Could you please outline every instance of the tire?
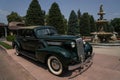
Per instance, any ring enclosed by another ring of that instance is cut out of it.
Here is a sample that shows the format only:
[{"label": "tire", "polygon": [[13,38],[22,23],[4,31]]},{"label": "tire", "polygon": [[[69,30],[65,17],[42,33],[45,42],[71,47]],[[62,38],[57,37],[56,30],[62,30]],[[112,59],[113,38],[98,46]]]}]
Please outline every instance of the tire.
[{"label": "tire", "polygon": [[19,56],[20,54],[19,49],[17,45],[15,45],[15,55]]},{"label": "tire", "polygon": [[59,76],[63,73],[64,69],[63,71],[63,65],[59,59],[55,56],[50,56],[47,61],[47,64],[50,72],[55,75],[58,76]]}]

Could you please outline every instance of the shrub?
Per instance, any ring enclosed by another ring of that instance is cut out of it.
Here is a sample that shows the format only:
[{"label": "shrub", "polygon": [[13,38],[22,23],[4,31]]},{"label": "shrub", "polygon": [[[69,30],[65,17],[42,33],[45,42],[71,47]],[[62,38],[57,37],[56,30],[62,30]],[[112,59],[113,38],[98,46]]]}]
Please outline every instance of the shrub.
[{"label": "shrub", "polygon": [[14,41],[15,37],[13,34],[12,36],[10,35],[6,37],[7,42],[8,41],[12,41],[10,42]]}]

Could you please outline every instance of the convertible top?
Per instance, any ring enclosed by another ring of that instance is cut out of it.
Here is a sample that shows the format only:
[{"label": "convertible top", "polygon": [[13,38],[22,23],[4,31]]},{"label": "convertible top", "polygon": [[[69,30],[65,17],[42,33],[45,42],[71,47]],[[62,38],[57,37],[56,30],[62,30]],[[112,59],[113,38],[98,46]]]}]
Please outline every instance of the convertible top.
[{"label": "convertible top", "polygon": [[55,28],[51,26],[26,26],[24,27],[19,27],[18,30],[21,29],[30,29],[41,28],[39,29],[48,28]]}]

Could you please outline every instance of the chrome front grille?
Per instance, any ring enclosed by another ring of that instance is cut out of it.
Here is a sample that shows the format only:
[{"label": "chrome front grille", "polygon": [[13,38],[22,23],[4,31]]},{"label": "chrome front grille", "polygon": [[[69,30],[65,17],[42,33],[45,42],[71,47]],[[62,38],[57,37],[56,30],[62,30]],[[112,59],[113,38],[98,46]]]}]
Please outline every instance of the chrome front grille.
[{"label": "chrome front grille", "polygon": [[79,56],[79,60],[83,61],[84,59],[84,50],[82,38],[80,38],[76,39],[77,52],[78,56]]}]

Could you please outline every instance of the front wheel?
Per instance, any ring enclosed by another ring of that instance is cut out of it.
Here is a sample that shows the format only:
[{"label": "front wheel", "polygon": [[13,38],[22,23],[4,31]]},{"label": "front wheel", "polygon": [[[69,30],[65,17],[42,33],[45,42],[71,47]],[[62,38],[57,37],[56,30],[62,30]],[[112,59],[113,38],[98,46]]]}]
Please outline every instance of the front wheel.
[{"label": "front wheel", "polygon": [[55,75],[60,76],[63,72],[63,65],[59,59],[55,56],[50,56],[47,61],[47,66],[48,64],[49,71]]}]

